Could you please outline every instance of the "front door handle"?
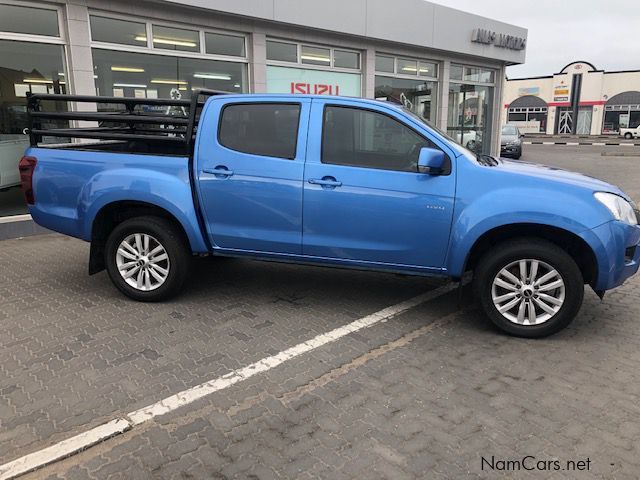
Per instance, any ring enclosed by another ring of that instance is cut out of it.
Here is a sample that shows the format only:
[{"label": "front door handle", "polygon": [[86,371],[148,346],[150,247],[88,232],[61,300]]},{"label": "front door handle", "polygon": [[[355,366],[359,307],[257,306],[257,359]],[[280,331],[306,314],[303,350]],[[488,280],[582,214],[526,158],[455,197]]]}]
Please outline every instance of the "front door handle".
[{"label": "front door handle", "polygon": [[215,168],[211,169],[203,169],[203,172],[208,174],[212,174],[219,178],[226,178],[231,176],[235,173],[231,170],[230,170],[225,166],[216,166]]},{"label": "front door handle", "polygon": [[326,176],[321,179],[308,179],[308,183],[321,186],[324,188],[334,188],[342,186],[342,182],[337,181],[334,177]]}]

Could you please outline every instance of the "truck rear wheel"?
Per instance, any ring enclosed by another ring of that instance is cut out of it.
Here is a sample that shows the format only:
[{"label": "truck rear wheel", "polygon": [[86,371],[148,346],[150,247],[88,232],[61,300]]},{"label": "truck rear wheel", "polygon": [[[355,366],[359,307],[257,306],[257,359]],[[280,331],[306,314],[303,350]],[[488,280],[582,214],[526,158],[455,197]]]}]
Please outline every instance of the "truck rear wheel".
[{"label": "truck rear wheel", "polygon": [[105,250],[105,262],[108,273],[115,286],[123,293],[133,299],[140,301],[152,302],[165,300],[178,293],[187,277],[192,259],[183,235],[173,223],[161,217],[145,216],[127,220],[118,225],[108,237]]},{"label": "truck rear wheel", "polygon": [[582,304],[584,292],[584,281],[580,270],[574,260],[562,249],[550,242],[534,238],[508,241],[494,247],[481,258],[474,275],[474,290],[485,313],[498,328],[512,335],[528,338],[537,338],[547,336],[557,332],[566,327],[576,316]]}]

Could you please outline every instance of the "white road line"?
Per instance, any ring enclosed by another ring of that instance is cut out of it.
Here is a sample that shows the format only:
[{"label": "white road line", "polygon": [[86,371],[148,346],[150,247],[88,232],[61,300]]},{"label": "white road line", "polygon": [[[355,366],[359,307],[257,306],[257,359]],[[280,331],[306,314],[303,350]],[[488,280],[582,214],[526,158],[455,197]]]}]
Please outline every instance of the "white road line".
[{"label": "white road line", "polygon": [[571,146],[579,145],[579,142],[566,142],[566,145]]},{"label": "white road line", "polygon": [[243,368],[235,370],[223,376],[168,397],[153,404],[130,413],[127,415],[133,425],[138,425],[156,416],[163,415],[183,406],[187,405],[215,392],[222,390],[234,384],[276,367],[287,361],[339,339],[349,334],[371,326],[388,319],[416,306],[441,295],[451,290],[454,286],[450,284],[434,290],[379,311],[326,333],[321,334],[307,341],[294,346],[272,356],[264,358]]},{"label": "white road line", "polygon": [[618,145],[623,146],[636,146],[632,143],[621,143]]},{"label": "white road line", "polygon": [[423,303],[434,299],[447,293],[457,287],[451,283],[386,308],[304,342],[242,368],[232,371],[218,378],[201,384],[166,398],[148,406],[127,414],[127,419],[116,419],[39,451],[30,454],[0,466],[0,480],[9,480],[75,454],[111,437],[121,434],[135,426],[189,404],[215,392],[222,390],[257,374],[265,372],[303,354],[335,341],[349,334],[385,321]]},{"label": "white road line", "polygon": [[607,145],[603,142],[596,142],[592,143],[592,146],[603,146]]},{"label": "white road line", "polygon": [[553,145],[556,143],[554,142],[542,142],[543,145]]},{"label": "white road line", "polygon": [[131,428],[130,422],[123,419],[116,419],[51,446],[42,450],[32,453],[0,466],[0,480],[8,480],[32,471],[36,469],[67,457],[109,438],[122,433]]}]

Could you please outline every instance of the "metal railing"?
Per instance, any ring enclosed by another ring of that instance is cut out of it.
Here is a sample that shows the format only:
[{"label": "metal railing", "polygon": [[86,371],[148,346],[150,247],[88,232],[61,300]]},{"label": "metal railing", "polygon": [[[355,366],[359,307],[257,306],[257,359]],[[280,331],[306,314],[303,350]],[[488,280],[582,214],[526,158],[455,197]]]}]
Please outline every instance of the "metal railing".
[{"label": "metal railing", "polygon": [[[190,152],[197,129],[200,113],[209,96],[230,94],[227,92],[202,89],[193,91],[191,99],[160,99],[52,94],[27,94],[27,107],[29,122],[29,133],[31,146],[38,146],[44,136],[48,136],[75,139],[85,139],[121,141],[132,141],[180,145],[184,145],[186,152]],[[96,104],[95,111],[44,111],[47,102],[70,102]],[[97,122],[97,126],[62,128],[54,125],[60,121],[87,122]],[[111,105],[114,109],[100,111],[99,105]]]}]

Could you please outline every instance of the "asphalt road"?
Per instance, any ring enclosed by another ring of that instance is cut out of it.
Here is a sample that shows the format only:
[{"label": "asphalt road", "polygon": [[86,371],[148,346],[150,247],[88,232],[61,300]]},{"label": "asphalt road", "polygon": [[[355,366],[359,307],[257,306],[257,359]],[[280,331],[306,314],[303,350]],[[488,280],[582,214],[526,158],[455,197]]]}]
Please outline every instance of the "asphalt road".
[{"label": "asphalt road", "polygon": [[[59,442],[211,380],[223,381],[234,371],[303,344],[305,353],[152,419],[98,445],[23,477],[36,479],[172,479],[203,478],[452,479],[509,478],[636,479],[640,466],[640,328],[640,278],[636,277],[601,301],[589,290],[579,316],[567,329],[548,339],[530,341],[503,336],[482,316],[469,294],[442,290],[442,284],[414,277],[227,259],[207,259],[200,262],[183,296],[162,304],[142,304],[127,300],[112,287],[105,274],[86,276],[87,244],[57,235],[0,241],[0,465]],[[521,159],[569,168],[577,164],[583,172],[616,182],[631,193],[639,176],[634,157],[621,158],[614,173],[609,158],[583,148],[530,146]],[[315,346],[307,340],[373,317],[375,324]],[[397,306],[428,292],[432,295],[403,310]]]},{"label": "asphalt road", "polygon": [[[521,161],[544,164],[582,173],[608,182],[620,187],[640,205],[640,147],[622,147],[608,146],[604,147],[551,145],[524,145]],[[636,156],[610,156],[616,153],[633,154]],[[603,151],[607,156],[602,156]]]}]

